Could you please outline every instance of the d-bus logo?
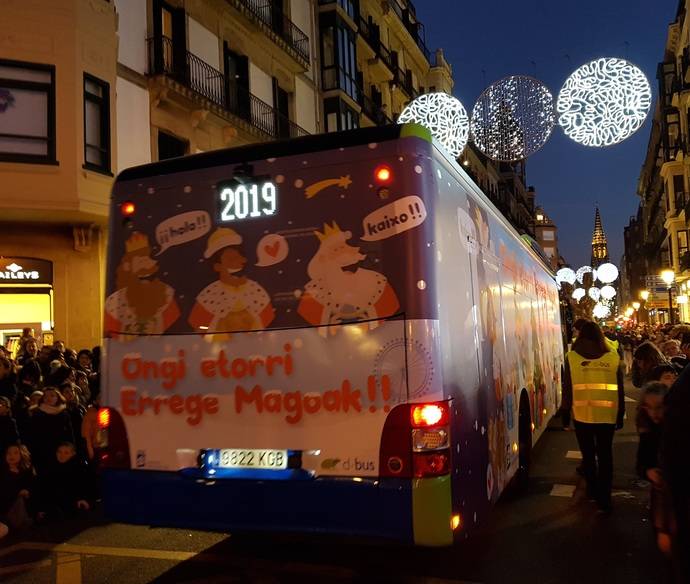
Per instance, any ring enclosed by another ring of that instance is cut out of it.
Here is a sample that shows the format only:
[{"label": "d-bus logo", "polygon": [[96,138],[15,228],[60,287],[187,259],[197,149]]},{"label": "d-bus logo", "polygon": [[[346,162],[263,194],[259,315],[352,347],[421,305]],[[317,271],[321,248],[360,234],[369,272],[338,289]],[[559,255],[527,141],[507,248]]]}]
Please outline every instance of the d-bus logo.
[{"label": "d-bus logo", "polygon": [[13,261],[11,264],[7,265],[5,271],[0,271],[0,279],[11,280],[37,280],[40,276],[38,271],[34,270],[28,271],[24,271],[24,268]]},{"label": "d-bus logo", "polygon": [[361,460],[356,457],[352,458],[344,458],[346,459],[331,458],[323,460],[321,464],[322,469],[327,470],[331,470],[335,469],[339,466],[344,471],[375,471],[375,463],[371,460]]}]

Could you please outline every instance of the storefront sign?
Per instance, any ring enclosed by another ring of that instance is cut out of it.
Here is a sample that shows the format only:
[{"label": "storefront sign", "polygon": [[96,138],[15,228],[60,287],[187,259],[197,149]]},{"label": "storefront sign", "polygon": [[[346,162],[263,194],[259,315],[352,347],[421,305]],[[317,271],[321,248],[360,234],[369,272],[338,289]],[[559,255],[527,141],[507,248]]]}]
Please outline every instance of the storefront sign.
[{"label": "storefront sign", "polygon": [[51,261],[33,258],[19,257],[0,257],[0,284],[52,284],[53,277]]}]

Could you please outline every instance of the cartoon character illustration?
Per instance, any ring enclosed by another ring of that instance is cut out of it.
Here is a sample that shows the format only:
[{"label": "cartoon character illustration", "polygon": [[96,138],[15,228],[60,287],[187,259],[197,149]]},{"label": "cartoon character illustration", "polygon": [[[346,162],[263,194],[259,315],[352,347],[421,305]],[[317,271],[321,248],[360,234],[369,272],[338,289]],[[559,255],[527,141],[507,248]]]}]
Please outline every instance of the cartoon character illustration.
[{"label": "cartoon character illustration", "polygon": [[[311,280],[307,283],[298,308],[299,314],[312,325],[328,325],[376,318],[393,315],[399,307],[399,302],[395,293],[385,276],[375,271],[361,268],[351,271],[344,269],[356,265],[367,258],[361,254],[359,248],[346,243],[352,236],[351,232],[341,230],[334,221],[332,226],[324,225],[324,232],[314,232],[320,243],[319,248],[309,263],[307,271]],[[378,324],[372,321],[368,327],[375,328]],[[335,334],[335,329],[331,329],[331,333]],[[325,334],[325,328],[320,333]]]},{"label": "cartoon character illustration", "polygon": [[180,311],[175,298],[175,292],[172,287],[160,280],[157,276],[159,269],[158,262],[152,258],[148,237],[140,232],[134,232],[125,243],[125,252],[116,270],[116,282],[117,290],[105,300],[105,329],[111,333],[143,333],[152,334],[161,333],[168,329],[180,316]]},{"label": "cartoon character illustration", "polygon": [[219,274],[219,279],[206,287],[199,293],[188,320],[189,324],[196,330],[215,331],[231,331],[264,329],[274,320],[275,312],[269,295],[261,285],[239,274],[243,270],[247,260],[241,252],[242,237],[230,228],[217,228],[209,238],[204,255],[206,259],[213,258],[213,269]]}]

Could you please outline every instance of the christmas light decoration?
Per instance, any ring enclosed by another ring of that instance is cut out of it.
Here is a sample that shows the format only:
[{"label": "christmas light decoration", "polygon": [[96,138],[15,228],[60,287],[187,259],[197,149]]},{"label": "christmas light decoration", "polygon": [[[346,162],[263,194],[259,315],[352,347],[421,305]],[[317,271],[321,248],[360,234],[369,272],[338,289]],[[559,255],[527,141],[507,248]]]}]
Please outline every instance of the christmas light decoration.
[{"label": "christmas light decoration", "polygon": [[573,292],[571,297],[577,301],[581,300],[586,294],[586,292],[584,288],[576,288]]},{"label": "christmas light decoration", "polygon": [[609,307],[601,303],[598,303],[593,306],[592,313],[594,317],[599,319],[603,319],[607,317],[612,313]]},{"label": "christmas light decoration", "polygon": [[595,287],[590,287],[587,293],[590,298],[596,302],[599,301],[600,297],[600,292],[599,288]]},{"label": "christmas light decoration", "polygon": [[584,278],[587,273],[592,273],[593,271],[591,267],[589,266],[581,266],[576,272],[576,278],[578,282],[583,283]]},{"label": "christmas light decoration", "polygon": [[606,300],[610,300],[614,298],[615,297],[617,293],[614,287],[609,285],[606,285],[601,288],[600,293],[601,297]]},{"label": "christmas light decoration", "polygon": [[469,122],[467,113],[462,103],[453,96],[441,92],[422,94],[416,98],[404,108],[398,119],[399,124],[411,122],[419,123],[429,129],[434,137],[454,158],[458,157],[467,144],[469,131]]},{"label": "christmas light decoration", "polygon": [[610,146],[622,142],[639,129],[645,120],[650,109],[652,96],[650,85],[644,73],[637,67],[626,60],[615,58],[601,58],[585,64],[578,68],[568,77],[560,91],[557,102],[558,122],[568,137],[585,146],[598,147]]},{"label": "christmas light decoration", "polygon": [[533,154],[545,144],[551,134],[556,118],[554,108],[553,96],[545,85],[536,79],[526,76],[510,76],[494,83],[484,90],[473,107],[470,129],[474,143],[485,155],[495,160],[511,162],[523,159]]},{"label": "christmas light decoration", "polygon": [[617,268],[614,264],[610,263],[604,263],[597,268],[597,274],[598,278],[602,283],[609,284],[613,282],[618,278],[619,272]]},{"label": "christmas light decoration", "polygon": [[576,279],[576,273],[570,268],[565,267],[558,270],[556,274],[556,280],[558,284],[565,282],[571,285],[575,283]]}]

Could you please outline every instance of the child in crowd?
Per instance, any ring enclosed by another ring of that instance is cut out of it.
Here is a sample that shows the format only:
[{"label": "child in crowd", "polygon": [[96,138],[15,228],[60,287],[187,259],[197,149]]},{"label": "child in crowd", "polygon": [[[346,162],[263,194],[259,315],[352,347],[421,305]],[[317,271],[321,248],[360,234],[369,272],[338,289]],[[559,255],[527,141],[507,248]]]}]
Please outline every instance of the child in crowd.
[{"label": "child in crowd", "polygon": [[65,442],[74,443],[74,436],[70,416],[66,408],[65,399],[56,387],[49,386],[44,388],[40,404],[31,416],[30,425],[29,445],[37,471],[40,473],[47,469],[53,463],[56,450],[61,443]]},{"label": "child in crowd", "polygon": [[669,387],[671,387],[676,380],[678,376],[677,368],[673,365],[668,364],[666,365],[661,365],[654,368],[650,376],[650,381],[657,381]]},{"label": "child in crowd", "polygon": [[4,452],[10,445],[19,443],[19,435],[16,422],[12,416],[10,400],[4,396],[0,396],[0,452]]},{"label": "child in crowd", "polygon": [[670,554],[671,548],[671,523],[672,513],[669,507],[668,498],[665,492],[665,484],[661,473],[660,448],[664,407],[664,400],[668,387],[665,383],[657,382],[650,382],[642,387],[637,421],[639,437],[639,443],[637,455],[637,469],[640,476],[651,483],[650,501],[652,521],[657,534],[657,545],[663,553]]},{"label": "child in crowd", "polygon": [[0,470],[0,520],[10,528],[19,530],[30,526],[31,522],[28,507],[34,492],[35,484],[35,474],[28,449],[24,446],[15,444],[7,448],[2,466]]},{"label": "child in crowd", "polygon": [[39,518],[52,517],[60,517],[74,514],[80,511],[89,511],[91,507],[92,483],[87,467],[76,455],[76,450],[73,444],[69,442],[63,442],[58,447],[55,453],[55,462],[40,478],[40,485]]}]

